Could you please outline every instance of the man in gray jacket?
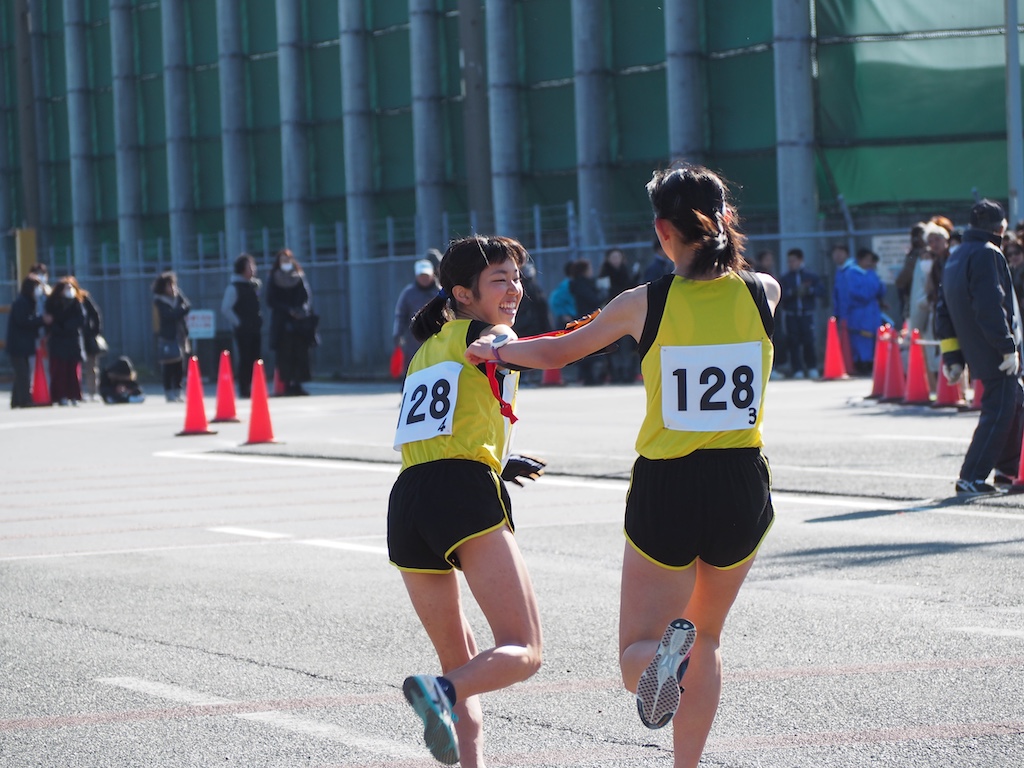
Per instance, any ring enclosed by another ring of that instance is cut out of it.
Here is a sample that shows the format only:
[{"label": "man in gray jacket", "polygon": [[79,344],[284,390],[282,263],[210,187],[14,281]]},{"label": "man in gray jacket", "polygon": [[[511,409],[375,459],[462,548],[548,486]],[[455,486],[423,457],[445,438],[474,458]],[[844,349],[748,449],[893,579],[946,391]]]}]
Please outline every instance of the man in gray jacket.
[{"label": "man in gray jacket", "polygon": [[415,262],[414,268],[415,278],[413,282],[404,288],[396,303],[393,330],[394,344],[402,347],[406,368],[421,344],[410,332],[410,322],[415,313],[438,294],[438,285],[435,278],[434,265],[430,259],[424,258]]},{"label": "man in gray jacket", "polygon": [[[995,492],[1013,485],[1019,468],[1024,420],[1024,389],[1020,378],[1022,345],[1021,318],[1009,269],[1000,247],[1007,223],[1002,207],[997,202],[982,200],[971,209],[969,228],[964,232],[962,244],[953,251],[945,267],[936,309],[936,330],[942,352],[944,376],[953,384],[959,379],[966,363],[973,378],[980,380],[983,387],[979,420],[954,488],[959,496]],[[994,487],[986,480],[994,467]]]}]

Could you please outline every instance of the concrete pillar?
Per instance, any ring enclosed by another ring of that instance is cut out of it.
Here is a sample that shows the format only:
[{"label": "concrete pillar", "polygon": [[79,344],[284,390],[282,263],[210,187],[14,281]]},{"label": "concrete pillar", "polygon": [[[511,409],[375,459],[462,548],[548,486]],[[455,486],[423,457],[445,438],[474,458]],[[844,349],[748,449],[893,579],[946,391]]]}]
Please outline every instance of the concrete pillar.
[{"label": "concrete pillar", "polygon": [[1004,0],[1005,5],[1006,88],[1007,149],[1009,206],[1007,213],[1011,228],[1024,217],[1024,154],[1024,127],[1022,127],[1020,53],[1018,25],[1019,19],[1017,0]]},{"label": "concrete pillar", "polygon": [[244,250],[243,241],[248,224],[248,211],[250,200],[248,145],[246,134],[246,106],[245,77],[240,4],[235,0],[217,0],[218,70],[220,97],[222,164],[224,199],[224,222],[226,259],[229,264]]},{"label": "concrete pillar", "polygon": [[87,273],[94,245],[96,209],[93,135],[91,113],[91,97],[88,80],[89,66],[86,43],[87,32],[84,0],[63,0],[64,36],[70,166],[74,256],[73,265],[75,274]]},{"label": "concrete pillar", "polygon": [[276,0],[278,52],[278,71],[281,131],[283,198],[283,214],[286,244],[301,262],[309,257],[308,238],[309,220],[308,205],[310,182],[306,120],[306,81],[304,67],[304,44],[302,32],[302,5],[294,0]]},{"label": "concrete pillar", "polygon": [[119,261],[123,273],[134,259],[142,236],[142,195],[138,125],[138,112],[135,63],[135,41],[132,0],[111,0],[110,19],[115,143],[115,158],[117,182]]},{"label": "concrete pillar", "polygon": [[33,67],[29,29],[29,0],[17,0],[15,8],[15,49],[17,76],[17,97],[19,140],[19,159],[23,205],[23,220],[20,224],[34,229],[39,227],[39,200],[38,167],[36,155],[36,127],[33,82]]},{"label": "concrete pillar", "polygon": [[810,0],[773,0],[775,105],[777,174],[779,206],[780,259],[789,248],[798,247],[805,252],[808,268],[821,274],[829,273],[824,267],[826,255],[813,238],[798,237],[816,231],[818,211],[814,148],[815,131],[810,50]]},{"label": "concrete pillar", "polygon": [[193,159],[190,138],[190,102],[188,90],[184,0],[163,0],[160,4],[162,30],[166,148],[168,175],[168,191],[171,255],[171,266],[178,271],[195,250],[194,189]]},{"label": "concrete pillar", "polygon": [[604,0],[572,0],[573,51],[575,82],[574,92],[580,239],[583,247],[599,245],[604,241],[602,226],[608,209],[610,150],[608,68],[606,60]]},{"label": "concrete pillar", "polygon": [[701,6],[691,0],[665,0],[666,81],[668,114],[668,142],[671,159],[702,164],[705,154],[705,128],[704,91],[701,67]]},{"label": "concrete pillar", "polygon": [[440,61],[438,34],[441,15],[436,0],[409,0],[413,131],[415,162],[417,225],[417,252],[421,254],[431,247],[443,249],[442,214],[444,210],[444,182],[445,172],[443,138],[443,114],[441,102]]},{"label": "concrete pillar", "polygon": [[[481,0],[459,0],[459,36],[463,99],[463,127],[468,209],[477,215],[478,224],[485,233],[493,231],[491,212],[492,202],[487,78],[483,10]],[[506,35],[513,35],[513,28],[506,31]]]},{"label": "concrete pillar", "polygon": [[490,144],[494,222],[494,231],[501,235],[520,236],[516,222],[516,215],[522,207],[522,174],[520,123],[520,88],[518,67],[515,5],[514,0],[486,0],[487,73],[488,77]]},{"label": "concrete pillar", "polygon": [[376,346],[369,328],[377,314],[373,306],[374,286],[369,261],[373,254],[374,188],[373,165],[373,122],[369,86],[366,16],[364,3],[360,0],[339,3],[340,56],[341,64],[348,258],[348,293],[344,298],[348,303],[352,364],[358,368],[366,367]]},{"label": "concrete pillar", "polygon": [[52,198],[51,157],[49,141],[52,135],[51,123],[48,114],[50,108],[48,84],[46,78],[46,44],[43,34],[43,14],[41,0],[27,0],[27,18],[31,61],[36,171],[38,198],[37,245],[40,253],[52,245],[50,231],[54,221]]},{"label": "concrete pillar", "polygon": [[[19,225],[14,218],[14,211],[12,205],[12,191],[16,182],[13,170],[13,159],[10,155],[7,138],[0,142],[0,267],[6,271],[13,262],[14,256],[14,238],[7,233]],[[8,91],[6,78],[0,78],[0,136],[9,137],[14,135],[14,121],[12,117],[17,109],[16,92]]]}]

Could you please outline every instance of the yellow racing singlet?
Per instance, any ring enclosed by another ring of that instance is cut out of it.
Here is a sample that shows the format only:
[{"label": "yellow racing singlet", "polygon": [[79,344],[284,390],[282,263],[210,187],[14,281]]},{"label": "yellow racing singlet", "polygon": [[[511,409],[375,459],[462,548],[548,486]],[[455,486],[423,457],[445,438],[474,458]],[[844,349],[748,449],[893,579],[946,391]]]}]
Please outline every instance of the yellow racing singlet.
[{"label": "yellow racing singlet", "polygon": [[773,364],[772,321],[762,285],[751,276],[730,272],[713,280],[701,281],[670,275],[648,285],[649,308],[640,350],[642,357],[641,366],[647,399],[647,411],[636,442],[636,451],[647,459],[679,458],[698,450],[761,447],[764,394]]},{"label": "yellow racing singlet", "polygon": [[[415,465],[443,459],[466,459],[480,462],[500,473],[507,458],[511,442],[512,425],[502,416],[486,375],[465,359],[471,320],[456,320],[445,323],[439,332],[425,341],[410,363],[403,389],[402,405],[393,446],[402,453],[402,470]],[[504,399],[514,407],[519,375],[517,371],[498,375]]]}]

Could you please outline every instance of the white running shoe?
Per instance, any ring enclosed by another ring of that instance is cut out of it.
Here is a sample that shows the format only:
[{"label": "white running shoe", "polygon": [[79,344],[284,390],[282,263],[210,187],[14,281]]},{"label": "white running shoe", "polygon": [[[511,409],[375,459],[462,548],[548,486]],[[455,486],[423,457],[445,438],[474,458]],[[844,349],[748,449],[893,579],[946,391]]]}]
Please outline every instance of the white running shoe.
[{"label": "white running shoe", "polygon": [[436,677],[424,675],[406,677],[403,686],[403,691],[407,700],[424,723],[424,738],[426,745],[435,759],[444,764],[451,765],[459,761],[458,741],[454,729],[455,716],[448,698],[442,689]]},{"label": "white running shoe", "polygon": [[672,719],[679,705],[681,692],[681,681],[687,667],[689,658],[696,636],[696,630],[693,624],[685,619],[676,619],[669,624],[661,640],[657,653],[639,679],[636,696],[638,713],[643,724],[650,729],[661,729]]}]

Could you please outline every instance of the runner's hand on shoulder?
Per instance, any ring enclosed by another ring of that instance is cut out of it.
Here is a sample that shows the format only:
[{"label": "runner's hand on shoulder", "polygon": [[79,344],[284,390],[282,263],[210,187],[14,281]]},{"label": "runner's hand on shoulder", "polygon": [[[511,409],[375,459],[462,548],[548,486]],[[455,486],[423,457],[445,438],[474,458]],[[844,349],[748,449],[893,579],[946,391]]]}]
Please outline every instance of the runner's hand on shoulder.
[{"label": "runner's hand on shoulder", "polygon": [[511,454],[501,474],[502,479],[522,487],[521,477],[536,481],[543,473],[547,463],[535,458],[518,454]]}]

